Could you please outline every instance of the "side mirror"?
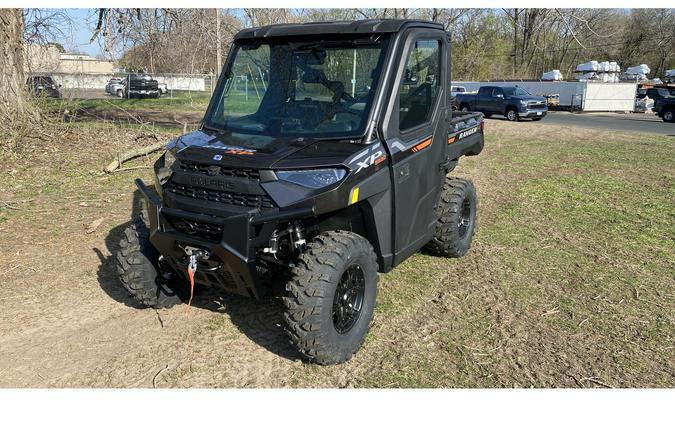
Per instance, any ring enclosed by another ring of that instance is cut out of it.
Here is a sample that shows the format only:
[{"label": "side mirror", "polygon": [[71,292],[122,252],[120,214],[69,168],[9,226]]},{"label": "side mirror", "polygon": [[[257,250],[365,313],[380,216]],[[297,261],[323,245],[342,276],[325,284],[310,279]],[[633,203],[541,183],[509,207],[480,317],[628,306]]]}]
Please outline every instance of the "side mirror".
[{"label": "side mirror", "polygon": [[504,95],[502,94],[498,94],[497,93],[496,98],[504,99]]}]

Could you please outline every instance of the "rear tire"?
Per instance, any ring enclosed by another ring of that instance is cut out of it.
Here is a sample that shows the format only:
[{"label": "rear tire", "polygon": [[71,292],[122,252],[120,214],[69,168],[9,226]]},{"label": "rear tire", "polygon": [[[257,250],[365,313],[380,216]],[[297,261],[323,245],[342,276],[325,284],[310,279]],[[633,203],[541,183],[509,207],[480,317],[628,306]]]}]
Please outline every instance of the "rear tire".
[{"label": "rear tire", "polygon": [[132,296],[143,306],[157,308],[169,308],[182,302],[178,292],[170,287],[160,273],[158,266],[159,254],[149,240],[149,231],[147,217],[143,211],[125,231],[120,243],[120,248],[115,255],[116,267],[121,283]]},{"label": "rear tire", "polygon": [[519,118],[518,111],[514,108],[510,107],[509,109],[508,107],[505,113],[505,117],[510,121],[517,121]]},{"label": "rear tire", "polygon": [[308,245],[308,249],[300,255],[297,266],[292,269],[292,276],[286,287],[286,294],[283,300],[285,307],[284,318],[287,332],[292,342],[305,357],[318,364],[335,364],[347,361],[359,350],[368,331],[372,318],[376,296],[378,279],[376,257],[371,244],[364,238],[352,232],[340,231],[331,231],[316,236]]},{"label": "rear tire", "polygon": [[477,201],[475,187],[471,181],[455,178],[446,178],[439,202],[436,208],[437,218],[435,235],[430,242],[426,245],[426,249],[433,254],[446,257],[460,257],[466,254],[470,248],[475,228]]}]

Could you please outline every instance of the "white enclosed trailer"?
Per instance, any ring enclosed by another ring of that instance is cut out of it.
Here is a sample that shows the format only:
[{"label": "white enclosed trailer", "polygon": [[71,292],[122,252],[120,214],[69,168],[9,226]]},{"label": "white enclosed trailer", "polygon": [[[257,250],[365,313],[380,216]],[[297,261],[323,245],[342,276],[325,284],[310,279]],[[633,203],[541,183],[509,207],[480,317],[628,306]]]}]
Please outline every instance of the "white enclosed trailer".
[{"label": "white enclosed trailer", "polygon": [[453,85],[460,85],[466,87],[467,91],[476,91],[482,86],[520,86],[534,95],[558,94],[560,98],[560,106],[565,107],[572,107],[587,111],[634,111],[637,83],[618,83],[584,82],[579,81],[569,82],[545,81],[505,81],[481,82],[453,81]]}]

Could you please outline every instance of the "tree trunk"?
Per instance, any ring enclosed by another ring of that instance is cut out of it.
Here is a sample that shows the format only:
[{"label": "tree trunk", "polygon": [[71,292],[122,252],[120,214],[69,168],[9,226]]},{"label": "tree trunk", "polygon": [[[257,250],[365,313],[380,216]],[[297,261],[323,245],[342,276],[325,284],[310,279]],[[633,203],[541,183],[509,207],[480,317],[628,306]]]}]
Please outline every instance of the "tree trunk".
[{"label": "tree trunk", "polygon": [[29,114],[33,114],[31,105],[28,99],[25,87],[24,70],[23,40],[24,18],[22,9],[0,9],[0,47],[1,51],[0,56],[0,103],[2,107],[0,114],[0,124],[16,122],[22,120]]}]

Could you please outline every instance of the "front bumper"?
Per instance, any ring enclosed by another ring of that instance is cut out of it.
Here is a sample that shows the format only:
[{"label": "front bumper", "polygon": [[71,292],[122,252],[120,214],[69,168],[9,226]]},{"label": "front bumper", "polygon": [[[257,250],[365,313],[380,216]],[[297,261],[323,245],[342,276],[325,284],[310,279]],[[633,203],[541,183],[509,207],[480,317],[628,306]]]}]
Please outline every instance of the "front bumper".
[{"label": "front bumper", "polygon": [[130,94],[137,95],[147,96],[156,95],[160,93],[159,90],[130,90]]},{"label": "front bumper", "polygon": [[521,111],[519,111],[519,117],[524,118],[542,118],[546,115],[548,110],[546,109],[525,109]]},{"label": "front bumper", "polygon": [[[199,283],[219,287],[228,292],[251,297],[260,298],[264,292],[258,274],[258,267],[256,259],[256,249],[267,245],[270,237],[280,222],[305,217],[313,214],[313,208],[304,208],[262,215],[254,210],[224,218],[165,207],[158,195],[139,179],[135,179],[136,184],[140,192],[146,198],[150,228],[150,241],[173,269],[186,275],[188,258],[184,247],[200,248],[209,252],[209,260],[199,260],[195,281]],[[207,239],[178,231],[175,227],[176,221],[187,222],[196,226],[203,225],[216,228],[220,235]]]}]

